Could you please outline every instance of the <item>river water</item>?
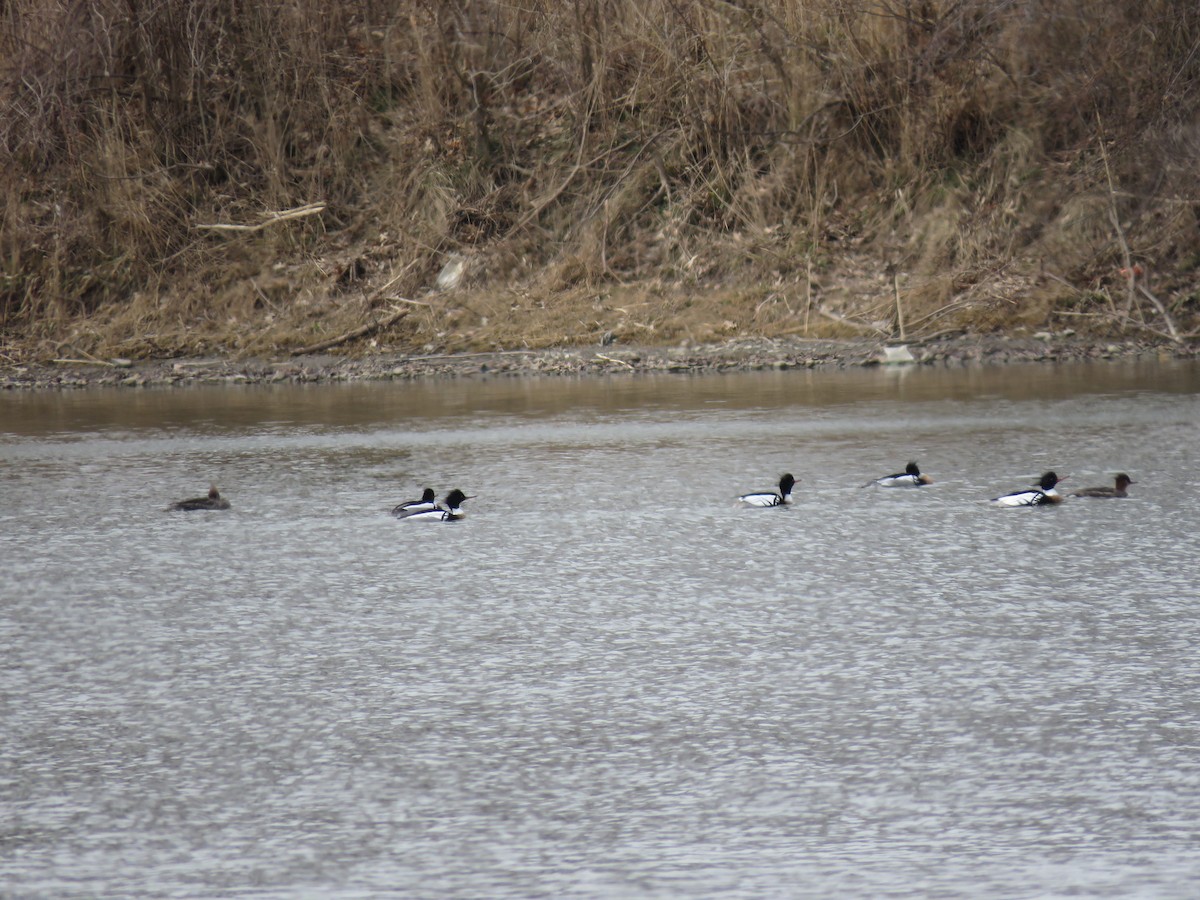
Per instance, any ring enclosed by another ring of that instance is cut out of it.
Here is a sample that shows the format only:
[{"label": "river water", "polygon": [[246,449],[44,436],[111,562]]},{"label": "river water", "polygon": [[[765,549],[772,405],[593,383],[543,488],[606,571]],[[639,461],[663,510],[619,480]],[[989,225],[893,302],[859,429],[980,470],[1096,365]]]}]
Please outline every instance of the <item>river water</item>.
[{"label": "river water", "polygon": [[[1200,877],[1200,542],[1197,531],[1200,366],[1168,363],[568,380],[560,379],[0,395],[0,893],[6,896],[506,897],[1195,896]],[[985,500],[1025,486],[1047,468],[1071,476],[1063,488],[1108,484],[1117,470],[1137,480],[1127,501],[1070,500],[1054,508],[999,510]],[[397,522],[387,510],[428,486],[476,495],[458,524]],[[735,494],[771,487],[785,470],[801,479],[791,508],[739,510]],[[892,491],[858,486],[915,459],[937,482],[928,488]],[[203,492],[212,480],[233,504],[229,513],[168,513],[168,502]]]}]

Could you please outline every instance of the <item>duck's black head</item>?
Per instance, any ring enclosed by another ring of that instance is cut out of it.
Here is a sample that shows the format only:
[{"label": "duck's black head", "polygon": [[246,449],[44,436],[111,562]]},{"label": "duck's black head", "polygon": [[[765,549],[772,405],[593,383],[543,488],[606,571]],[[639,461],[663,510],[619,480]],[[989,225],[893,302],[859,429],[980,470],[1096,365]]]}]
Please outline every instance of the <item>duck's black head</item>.
[{"label": "duck's black head", "polygon": [[436,496],[434,489],[428,487],[423,490],[421,498],[421,503],[434,503]]},{"label": "duck's black head", "polygon": [[906,474],[919,477],[921,473],[917,464],[915,461],[908,463],[905,470]]},{"label": "duck's black head", "polygon": [[1115,477],[1116,486],[1118,490],[1125,490],[1130,485],[1136,483],[1125,473],[1118,473]]},{"label": "duck's black head", "polygon": [[446,506],[451,509],[456,509],[468,498],[460,489],[454,489],[446,496],[445,501]]},{"label": "duck's black head", "polygon": [[1040,479],[1037,483],[1040,488],[1044,491],[1052,490],[1060,480],[1054,471],[1047,471]]},{"label": "duck's black head", "polygon": [[787,473],[780,478],[779,486],[782,495],[790,494],[796,484],[796,480],[791,473]]}]

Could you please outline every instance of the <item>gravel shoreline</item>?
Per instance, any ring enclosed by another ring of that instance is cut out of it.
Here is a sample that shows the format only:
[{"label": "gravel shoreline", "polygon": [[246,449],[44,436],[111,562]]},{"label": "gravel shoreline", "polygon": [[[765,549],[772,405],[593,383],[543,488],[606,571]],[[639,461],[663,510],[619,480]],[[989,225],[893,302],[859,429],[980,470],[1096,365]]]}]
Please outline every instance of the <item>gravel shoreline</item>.
[{"label": "gravel shoreline", "polygon": [[1077,362],[1090,360],[1193,359],[1200,355],[1200,343],[1179,345],[1163,341],[1092,339],[1041,332],[1031,337],[961,336],[915,343],[790,339],[746,339],[713,344],[671,347],[632,347],[620,345],[544,350],[414,356],[383,354],[364,356],[317,355],[271,359],[229,359],[107,360],[67,359],[31,365],[12,365],[0,369],[0,388],[7,390],[71,389],[105,387],[161,387],[206,384],[263,384],[371,381],[446,378],[693,373],[798,369],[842,369],[883,365],[923,365],[962,366],[1038,362]]}]

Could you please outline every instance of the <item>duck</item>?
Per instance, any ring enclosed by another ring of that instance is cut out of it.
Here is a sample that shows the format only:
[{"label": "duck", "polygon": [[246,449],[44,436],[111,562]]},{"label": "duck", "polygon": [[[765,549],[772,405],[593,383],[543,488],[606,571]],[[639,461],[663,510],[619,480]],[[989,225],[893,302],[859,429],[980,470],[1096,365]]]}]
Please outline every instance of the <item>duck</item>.
[{"label": "duck", "polygon": [[1061,502],[1063,498],[1056,490],[1057,484],[1066,479],[1067,475],[1060,478],[1052,471],[1048,471],[1035,483],[1036,488],[1012,493],[995,498],[990,501],[993,505],[1003,507],[1017,507],[1051,505]]},{"label": "duck", "polygon": [[782,476],[779,482],[779,492],[756,492],[738,496],[739,502],[747,506],[756,507],[772,507],[785,505],[791,503],[791,493],[796,482],[792,474],[788,473]]},{"label": "duck", "polygon": [[397,513],[398,518],[408,521],[456,521],[465,517],[465,513],[461,509],[461,504],[471,498],[458,489],[454,489],[447,494],[443,501],[444,506],[440,504],[431,509]]},{"label": "duck", "polygon": [[927,475],[922,474],[916,462],[909,462],[906,467],[905,472],[882,477],[869,482],[864,487],[874,485],[884,487],[917,487],[932,484],[933,480]]},{"label": "duck", "polygon": [[1128,486],[1135,483],[1128,474],[1122,472],[1115,475],[1115,485],[1111,487],[1089,487],[1073,493],[1072,496],[1090,498],[1124,498],[1128,496],[1127,490]]},{"label": "duck", "polygon": [[211,485],[206,497],[185,499],[172,504],[168,509],[179,511],[212,510],[227,510],[231,508],[229,501],[221,497],[216,485]]},{"label": "duck", "polygon": [[426,486],[419,500],[410,500],[400,503],[392,509],[392,514],[398,516],[419,512],[430,511],[437,508],[435,490]]}]

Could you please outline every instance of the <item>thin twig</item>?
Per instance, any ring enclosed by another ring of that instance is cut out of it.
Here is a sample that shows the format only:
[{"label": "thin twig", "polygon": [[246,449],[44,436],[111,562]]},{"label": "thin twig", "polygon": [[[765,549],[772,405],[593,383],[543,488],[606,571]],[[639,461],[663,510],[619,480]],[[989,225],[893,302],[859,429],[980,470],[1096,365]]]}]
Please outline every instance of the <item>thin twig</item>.
[{"label": "thin twig", "polygon": [[312,203],[296,208],[263,214],[265,220],[255,225],[247,225],[223,223],[201,224],[193,226],[196,230],[208,230],[226,232],[257,232],[269,226],[285,221],[318,214],[326,209],[326,203]]},{"label": "thin twig", "polygon": [[1136,275],[1129,246],[1120,222],[1115,198],[1116,192],[1104,139],[1102,121],[1097,109],[1098,136],[1100,149],[1108,186],[1109,214],[1119,242],[1124,260],[1124,268],[1127,284],[1127,305],[1125,313],[1127,318],[1131,315],[1135,301],[1135,283]]},{"label": "thin twig", "polygon": [[1162,303],[1144,284],[1139,284],[1138,287],[1142,294],[1148,298],[1162,317],[1168,330],[1170,338],[1176,343],[1183,343],[1183,340],[1178,331],[1171,317]]},{"label": "thin twig", "polygon": [[1084,292],[1075,285],[1063,278],[1050,271],[1045,271],[1044,274],[1051,279],[1073,290],[1082,295]]},{"label": "thin twig", "polygon": [[[507,232],[510,236],[516,234],[534,219],[562,194],[580,171],[608,158],[636,143],[637,139],[630,139],[597,155],[586,163],[581,160],[586,145],[581,141],[575,165],[559,185],[543,198]],[[667,129],[663,129],[645,142],[639,153],[653,145],[662,134],[666,133]]]},{"label": "thin twig", "polygon": [[[416,264],[417,260],[414,260],[404,267],[403,267],[400,273],[396,275],[381,287],[373,293],[377,296],[381,294],[402,278]],[[413,303],[418,301],[404,301]],[[403,298],[394,298],[398,300]]]},{"label": "thin twig", "polygon": [[292,350],[289,355],[296,356],[305,355],[325,350],[389,327],[409,314],[410,310],[406,309],[397,309],[388,317],[367,323],[333,338]]},{"label": "thin twig", "polygon": [[65,358],[56,358],[51,360],[52,363],[59,364],[92,365],[90,366],[118,367],[116,364],[105,360],[95,359]]},{"label": "thin twig", "polygon": [[956,300],[928,314],[908,323],[908,327],[915,328],[933,320],[948,312],[964,307],[966,305],[961,301]]},{"label": "thin twig", "polygon": [[887,333],[882,329],[871,324],[857,322],[844,316],[833,313],[819,306],[814,308],[818,314],[832,321],[862,330],[867,330],[882,334]]}]

